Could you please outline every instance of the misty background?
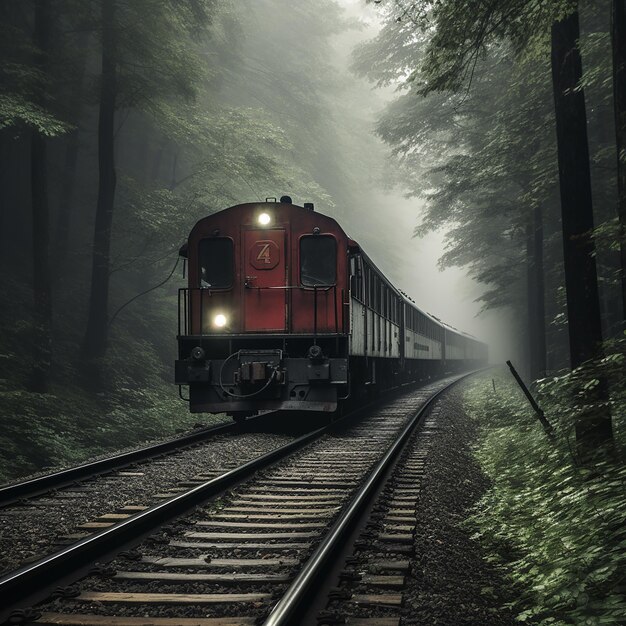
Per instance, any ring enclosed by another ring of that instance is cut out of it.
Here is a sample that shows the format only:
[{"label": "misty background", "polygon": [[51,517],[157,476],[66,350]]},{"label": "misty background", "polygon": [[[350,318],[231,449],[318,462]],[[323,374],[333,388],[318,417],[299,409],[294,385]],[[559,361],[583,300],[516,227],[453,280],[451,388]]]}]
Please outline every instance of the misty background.
[{"label": "misty background", "polygon": [[[316,210],[336,218],[390,279],[425,311],[489,344],[491,362],[512,359],[529,380],[569,366],[552,95],[545,29],[523,55],[502,44],[477,57],[472,89],[445,88],[425,95],[420,67],[430,42],[401,3],[354,0],[319,0],[295,4],[287,0],[186,0],[176,3],[153,0],[115,0],[115,13],[107,16],[98,0],[57,0],[38,3],[13,0],[0,4],[0,240],[0,287],[4,293],[0,321],[0,407],[4,427],[0,437],[0,480],[41,467],[80,460],[85,456],[191,426],[199,417],[189,415],[172,382],[176,347],[177,289],[185,285],[178,251],[196,220],[231,205],[289,194],[297,205],[314,201]],[[615,173],[606,3],[595,4],[583,16],[593,173],[599,224],[609,224],[615,213]],[[604,327],[609,337],[621,317],[616,279],[615,239],[610,233],[598,245]],[[539,329],[547,338],[547,365],[532,370],[529,356],[529,306],[532,290],[545,294],[546,314]],[[546,287],[533,285],[527,269],[535,262],[528,239],[528,215],[539,206],[543,212]],[[103,111],[110,127],[108,161],[101,156]],[[104,163],[117,175],[104,186],[100,171]]]}]

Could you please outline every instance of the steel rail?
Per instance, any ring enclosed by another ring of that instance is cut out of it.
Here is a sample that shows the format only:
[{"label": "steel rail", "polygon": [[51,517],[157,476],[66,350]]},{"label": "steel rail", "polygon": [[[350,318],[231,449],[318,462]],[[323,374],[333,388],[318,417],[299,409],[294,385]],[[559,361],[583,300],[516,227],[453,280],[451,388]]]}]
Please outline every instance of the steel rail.
[{"label": "steel rail", "polygon": [[41,495],[52,490],[68,486],[77,481],[101,474],[183,448],[202,441],[216,435],[231,432],[237,429],[241,429],[242,425],[234,422],[227,422],[159,443],[91,462],[86,463],[31,479],[8,485],[0,488],[0,508],[11,504],[22,499]]},{"label": "steel rail", "polygon": [[461,376],[442,389],[434,393],[415,414],[366,479],[362,486],[301,570],[283,596],[273,608],[263,626],[288,626],[298,623],[318,582],[322,579],[337,552],[342,549],[345,540],[382,482],[388,476],[388,472],[398,458],[415,429],[422,421],[431,407],[442,394],[461,381],[478,372],[470,372]]},{"label": "steel rail", "polygon": [[141,539],[145,534],[216,495],[265,467],[299,449],[321,436],[344,420],[340,420],[311,432],[293,441],[189,490],[166,500],[54,553],[0,577],[0,623],[9,616],[12,610],[18,609],[24,600],[39,601],[45,598],[45,591],[52,582],[69,576],[95,561],[124,549],[126,543]]}]

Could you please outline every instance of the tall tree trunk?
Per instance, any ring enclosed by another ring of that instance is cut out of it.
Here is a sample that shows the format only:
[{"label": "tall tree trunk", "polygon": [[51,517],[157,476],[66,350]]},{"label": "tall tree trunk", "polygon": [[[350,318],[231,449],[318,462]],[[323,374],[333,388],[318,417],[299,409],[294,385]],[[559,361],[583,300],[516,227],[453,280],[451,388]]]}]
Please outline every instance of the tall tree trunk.
[{"label": "tall tree trunk", "polygon": [[[34,324],[33,341],[33,361],[29,386],[32,391],[43,393],[47,391],[52,348],[52,306],[51,279],[49,261],[49,213],[47,191],[47,160],[46,140],[34,129],[31,136],[31,192],[32,214],[33,264],[33,291],[34,297],[33,320]],[[35,4],[34,41],[37,48],[39,60],[37,65],[45,72],[50,45],[50,23],[51,17],[50,0],[37,0]],[[44,88],[39,96],[40,104],[45,104]]]},{"label": "tall tree trunk", "polygon": [[[55,242],[55,250],[57,273],[62,275],[67,258],[73,199],[76,180],[76,172],[78,161],[79,148],[80,128],[76,128],[68,134],[65,149],[65,156],[58,209],[56,221]],[[86,54],[89,38],[84,32],[78,39],[77,45],[80,52],[80,56],[75,88],[72,92],[69,110],[73,119],[77,124],[80,119],[83,106],[83,83],[86,66]]]},{"label": "tall tree trunk", "polygon": [[67,139],[59,202],[56,223],[55,241],[54,250],[55,248],[57,280],[63,275],[67,258],[72,204],[76,177],[76,171],[78,160],[78,147],[79,130],[75,129],[69,132]]},{"label": "tall tree trunk", "polygon": [[[626,0],[612,0],[612,38],[614,109],[617,152],[618,206],[618,213],[620,228],[620,254],[623,319],[626,320]],[[626,322],[623,327],[626,331]]]},{"label": "tall tree trunk", "polygon": [[102,38],[102,67],[98,135],[99,183],[94,235],[92,270],[88,321],[82,348],[83,358],[94,359],[104,356],[108,341],[108,304],[110,269],[110,248],[116,177],[114,158],[114,124],[117,89],[116,49],[115,34],[115,0],[101,0]]},{"label": "tall tree trunk", "polygon": [[[559,172],[570,355],[573,369],[588,360],[602,355],[602,332],[595,258],[595,245],[592,237],[593,215],[586,114],[584,94],[579,84],[582,74],[582,64],[577,44],[579,36],[579,14],[575,12],[562,20],[554,23],[552,27],[552,76],[554,93]],[[577,441],[583,454],[612,439],[612,429],[610,413],[607,408],[604,414],[590,413],[581,417],[576,424]],[[598,402],[606,398],[606,386],[602,384],[595,388],[596,397],[589,400]]]},{"label": "tall tree trunk", "polygon": [[544,242],[543,219],[542,210],[540,206],[536,206],[533,211],[534,243],[534,262],[533,266],[534,274],[534,283],[536,294],[535,322],[536,332],[536,373],[538,378],[545,376],[547,365],[546,327],[545,326],[545,286],[544,263]]},{"label": "tall tree trunk", "polygon": [[8,168],[10,152],[6,132],[0,131],[0,268],[3,267],[10,257],[8,247],[9,236],[8,217],[10,209],[8,199],[8,186],[6,181],[8,180]]},{"label": "tall tree trunk", "polygon": [[540,207],[535,207],[529,216],[526,230],[527,246],[527,293],[529,340],[529,364],[530,380],[536,380],[544,376],[546,371],[546,340],[545,317],[544,273],[543,258],[543,233],[542,212]]}]

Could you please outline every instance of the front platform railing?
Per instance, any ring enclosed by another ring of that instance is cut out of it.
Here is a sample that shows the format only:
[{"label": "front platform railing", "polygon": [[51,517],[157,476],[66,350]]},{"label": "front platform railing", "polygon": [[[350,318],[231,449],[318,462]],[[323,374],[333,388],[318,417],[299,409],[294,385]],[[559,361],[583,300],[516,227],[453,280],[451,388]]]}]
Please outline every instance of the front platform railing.
[{"label": "front platform railing", "polygon": [[[296,290],[313,293],[313,336],[320,334],[345,334],[347,330],[347,325],[349,306],[345,296],[345,289],[341,289],[341,306],[338,306],[338,289],[336,285],[307,287],[297,286],[260,287],[246,285],[246,289],[259,291],[270,290]],[[213,292],[207,288],[180,288],[178,292],[178,336],[216,334],[205,331],[206,320],[205,316],[208,312],[209,300]],[[320,332],[320,317],[319,294],[332,292],[332,300],[333,320],[331,325]],[[293,307],[289,302],[286,313],[288,333],[307,334],[311,333],[294,331],[293,316]],[[246,330],[241,330],[235,334],[245,334]],[[263,331],[247,331],[251,333],[258,333]],[[227,329],[223,334],[230,334]]]}]

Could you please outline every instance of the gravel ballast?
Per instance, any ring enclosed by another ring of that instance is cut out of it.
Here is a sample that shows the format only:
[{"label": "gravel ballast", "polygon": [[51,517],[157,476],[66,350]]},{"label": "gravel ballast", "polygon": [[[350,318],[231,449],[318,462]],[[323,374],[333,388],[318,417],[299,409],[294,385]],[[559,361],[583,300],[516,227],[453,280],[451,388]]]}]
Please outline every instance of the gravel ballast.
[{"label": "gravel ballast", "polygon": [[471,447],[477,436],[476,425],[463,409],[463,384],[446,393],[433,410],[438,413],[438,430],[432,438],[432,445],[425,459],[425,471],[418,503],[415,539],[415,558],[404,594],[403,624],[438,626],[512,626],[517,623],[508,611],[500,609],[513,592],[500,574],[487,561],[478,541],[471,539],[474,530],[463,523],[471,514],[471,509],[489,487],[489,482],[472,456]]},{"label": "gravel ballast", "polygon": [[220,435],[203,444],[125,469],[141,475],[118,476],[114,473],[81,482],[79,487],[72,487],[19,504],[0,509],[0,573],[11,571],[26,563],[33,561],[58,549],[58,537],[76,532],[79,525],[93,521],[100,516],[128,505],[148,506],[160,501],[154,496],[176,486],[179,482],[191,479],[198,474],[235,467],[246,461],[266,453],[292,440],[293,436],[253,432],[231,435]]}]

